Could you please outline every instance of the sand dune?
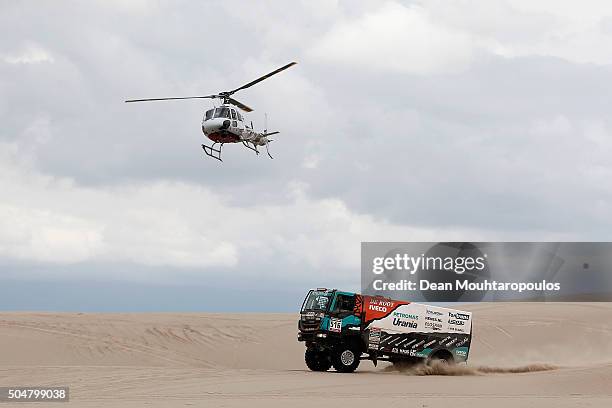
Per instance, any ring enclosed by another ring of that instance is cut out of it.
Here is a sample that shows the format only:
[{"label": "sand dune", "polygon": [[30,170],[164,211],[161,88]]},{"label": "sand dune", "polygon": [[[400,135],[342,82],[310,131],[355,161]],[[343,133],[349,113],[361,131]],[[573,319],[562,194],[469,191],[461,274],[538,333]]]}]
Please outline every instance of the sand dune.
[{"label": "sand dune", "polygon": [[308,406],[335,401],[370,407],[373,403],[397,406],[435,406],[478,407],[495,403],[496,407],[539,406],[547,407],[586,406],[610,406],[612,402],[612,305],[603,303],[497,304],[472,305],[468,308],[474,312],[474,338],[469,364],[455,367],[419,367],[399,371],[384,364],[374,367],[371,362],[363,362],[355,374],[314,373],[307,370],[303,362],[303,345],[296,341],[296,314],[106,314],[0,313],[0,386],[19,385],[66,385],[71,387],[71,405],[88,407],[141,406],[167,407],[180,406]]}]

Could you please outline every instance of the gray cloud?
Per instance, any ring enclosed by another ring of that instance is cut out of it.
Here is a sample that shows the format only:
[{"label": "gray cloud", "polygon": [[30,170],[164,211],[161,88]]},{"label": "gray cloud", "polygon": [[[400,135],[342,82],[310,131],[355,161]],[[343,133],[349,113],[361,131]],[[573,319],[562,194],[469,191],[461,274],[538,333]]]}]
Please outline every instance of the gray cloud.
[{"label": "gray cloud", "polygon": [[[162,2],[64,2],[60,4],[8,3],[0,6],[0,121],[0,169],[4,196],[0,206],[0,254],[5,278],[32,274],[32,265],[48,266],[49,276],[67,276],[61,265],[71,265],[85,277],[99,275],[91,265],[138,265],[137,270],[194,281],[210,278],[219,267],[241,276],[314,276],[337,283],[356,282],[360,240],[514,239],[523,240],[570,239],[609,240],[611,124],[609,117],[612,77],[608,5],[554,7],[541,3],[515,1],[453,4],[442,2],[409,3],[309,2],[286,4]],[[257,110],[248,116],[262,129],[264,113],[269,112],[269,128],[282,131],[271,146],[275,160],[256,156],[239,146],[225,146],[223,165],[204,158],[199,145],[204,142],[199,121],[209,102],[175,102],[125,105],[124,98],[202,94],[233,88],[293,59],[299,65],[239,95]],[[134,272],[130,279],[146,280],[147,273]]]}]

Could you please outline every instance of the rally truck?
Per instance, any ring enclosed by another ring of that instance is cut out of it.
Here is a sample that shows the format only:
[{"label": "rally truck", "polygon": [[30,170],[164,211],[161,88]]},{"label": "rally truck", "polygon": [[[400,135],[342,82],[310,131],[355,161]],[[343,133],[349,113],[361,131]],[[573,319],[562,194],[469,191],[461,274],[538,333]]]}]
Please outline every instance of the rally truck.
[{"label": "rally truck", "polygon": [[450,364],[467,361],[471,344],[472,313],[441,307],[395,300],[378,296],[370,296],[333,289],[318,288],[309,291],[303,303],[298,324],[298,341],[305,343],[305,363],[311,371],[327,371],[333,366],[336,371],[347,373],[356,370],[361,360],[372,360],[375,366],[379,361],[388,361],[396,364],[429,363],[435,360]]}]

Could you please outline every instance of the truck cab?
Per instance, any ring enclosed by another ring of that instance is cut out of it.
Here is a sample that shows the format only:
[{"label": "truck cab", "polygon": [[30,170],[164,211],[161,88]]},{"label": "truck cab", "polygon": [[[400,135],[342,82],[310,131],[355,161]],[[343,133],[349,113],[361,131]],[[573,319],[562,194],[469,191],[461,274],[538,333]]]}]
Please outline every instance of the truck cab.
[{"label": "truck cab", "polygon": [[303,303],[300,314],[300,320],[297,325],[299,330],[298,337],[298,341],[307,341],[316,338],[325,338],[329,335],[340,334],[344,331],[358,329],[360,325],[361,321],[358,315],[355,311],[356,297],[356,293],[344,292],[333,289],[317,288],[319,289],[309,291]]},{"label": "truck cab", "polygon": [[303,303],[298,324],[298,341],[306,342],[305,362],[312,371],[326,371],[333,365],[337,371],[348,372],[354,371],[359,364],[363,348],[360,312],[358,303],[360,296],[354,293],[339,291],[335,289],[318,288],[314,290],[310,290]]}]

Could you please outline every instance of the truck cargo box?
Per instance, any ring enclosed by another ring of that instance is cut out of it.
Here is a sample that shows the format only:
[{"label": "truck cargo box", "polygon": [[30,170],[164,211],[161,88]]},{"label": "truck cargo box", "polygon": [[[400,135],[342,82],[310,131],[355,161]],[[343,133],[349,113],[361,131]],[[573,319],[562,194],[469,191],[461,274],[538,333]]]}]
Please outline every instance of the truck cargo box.
[{"label": "truck cargo box", "polygon": [[441,348],[451,350],[455,361],[466,361],[471,337],[472,317],[471,312],[463,311],[436,306],[395,301],[387,299],[364,296],[364,303],[365,329],[369,331],[367,348],[379,354],[396,355],[404,355],[412,357],[426,358],[434,351]]}]

